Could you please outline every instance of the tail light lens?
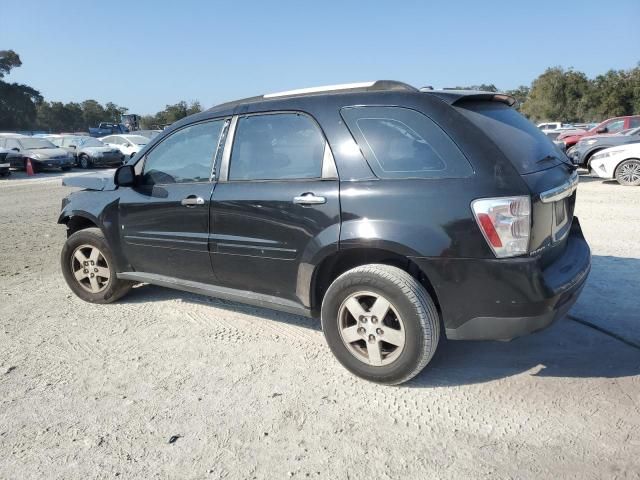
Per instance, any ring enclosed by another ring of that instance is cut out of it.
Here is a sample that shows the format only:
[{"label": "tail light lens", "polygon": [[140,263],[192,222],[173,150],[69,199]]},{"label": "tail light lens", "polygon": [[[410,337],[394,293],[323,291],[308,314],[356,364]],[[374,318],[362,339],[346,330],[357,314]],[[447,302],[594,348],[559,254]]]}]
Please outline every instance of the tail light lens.
[{"label": "tail light lens", "polygon": [[528,253],[529,241],[531,226],[531,215],[530,196],[518,196],[516,197],[507,197],[480,199],[473,201],[471,206],[478,225],[490,247],[498,258],[512,257]]}]

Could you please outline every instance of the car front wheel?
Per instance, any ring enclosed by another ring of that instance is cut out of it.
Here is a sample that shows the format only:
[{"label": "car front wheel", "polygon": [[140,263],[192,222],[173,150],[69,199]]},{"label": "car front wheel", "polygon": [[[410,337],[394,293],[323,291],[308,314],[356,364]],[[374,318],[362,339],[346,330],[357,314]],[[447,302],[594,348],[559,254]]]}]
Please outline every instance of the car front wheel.
[{"label": "car front wheel", "polygon": [[91,165],[91,163],[89,159],[86,155],[82,155],[79,160],[80,167],[84,169],[88,169]]},{"label": "car front wheel", "polygon": [[386,384],[399,384],[409,380],[419,373],[428,363],[435,353],[440,337],[439,317],[434,302],[421,284],[407,272],[396,267],[380,264],[369,264],[349,270],[337,278],[328,289],[323,300],[321,312],[322,328],[329,347],[343,366],[356,375],[371,381]]},{"label": "car front wheel", "polygon": [[64,278],[71,289],[78,297],[88,302],[101,304],[114,302],[126,294],[132,288],[132,283],[127,281],[119,280],[116,275],[115,265],[111,251],[101,230],[97,228],[89,228],[73,233],[66,241],[61,254],[61,265]]},{"label": "car front wheel", "polygon": [[640,159],[629,159],[624,161],[616,168],[615,177],[618,182],[622,185],[629,186],[640,186]]}]

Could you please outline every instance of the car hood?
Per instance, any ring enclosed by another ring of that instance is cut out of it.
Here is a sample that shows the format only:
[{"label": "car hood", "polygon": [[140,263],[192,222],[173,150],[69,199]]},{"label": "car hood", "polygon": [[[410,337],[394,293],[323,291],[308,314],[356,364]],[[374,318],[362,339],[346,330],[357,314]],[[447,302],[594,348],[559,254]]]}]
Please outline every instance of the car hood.
[{"label": "car hood", "polygon": [[46,158],[53,158],[62,156],[67,157],[69,152],[62,148],[47,148],[43,149],[28,149],[23,152],[33,155],[37,154],[41,157]]},{"label": "car hood", "polygon": [[78,187],[90,190],[95,190],[99,191],[106,190],[115,190],[116,186],[114,182],[114,176],[115,170],[108,170],[104,171],[80,175],[75,176],[65,177],[62,182],[63,186]]}]

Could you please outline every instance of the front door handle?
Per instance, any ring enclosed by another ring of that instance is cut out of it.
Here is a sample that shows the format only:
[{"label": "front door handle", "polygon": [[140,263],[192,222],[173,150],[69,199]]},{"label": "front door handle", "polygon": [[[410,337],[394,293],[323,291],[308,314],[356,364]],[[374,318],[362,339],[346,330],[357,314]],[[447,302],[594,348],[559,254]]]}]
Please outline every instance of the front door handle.
[{"label": "front door handle", "polygon": [[190,207],[198,205],[204,205],[204,199],[200,197],[193,195],[191,195],[181,200],[181,205],[185,206]]},{"label": "front door handle", "polygon": [[311,192],[307,192],[293,198],[293,203],[301,205],[317,205],[326,203],[326,198],[322,196],[317,196]]}]

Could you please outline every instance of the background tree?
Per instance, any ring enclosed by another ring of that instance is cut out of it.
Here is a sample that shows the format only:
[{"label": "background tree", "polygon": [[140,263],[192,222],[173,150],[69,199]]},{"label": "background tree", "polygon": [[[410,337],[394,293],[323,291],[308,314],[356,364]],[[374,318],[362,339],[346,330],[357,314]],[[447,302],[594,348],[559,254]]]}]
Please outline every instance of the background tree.
[{"label": "background tree", "polygon": [[19,56],[15,51],[11,50],[0,50],[0,78],[2,78],[10,73],[11,69],[17,67],[21,67],[22,63]]},{"label": "background tree", "polygon": [[590,92],[590,84],[585,74],[571,69],[565,70],[561,67],[554,67],[548,69],[533,82],[527,99],[522,106],[522,112],[535,121],[542,120],[554,120],[566,122],[574,122],[583,120],[584,116],[581,105],[583,98]]},{"label": "background tree", "polygon": [[[26,85],[15,83],[10,83],[0,80],[0,125],[0,129],[4,130],[27,129],[31,128],[36,118],[36,105],[44,100],[38,91]],[[18,55],[12,50],[4,50],[0,52],[0,79],[9,74],[12,68],[19,67],[22,63]]]}]

